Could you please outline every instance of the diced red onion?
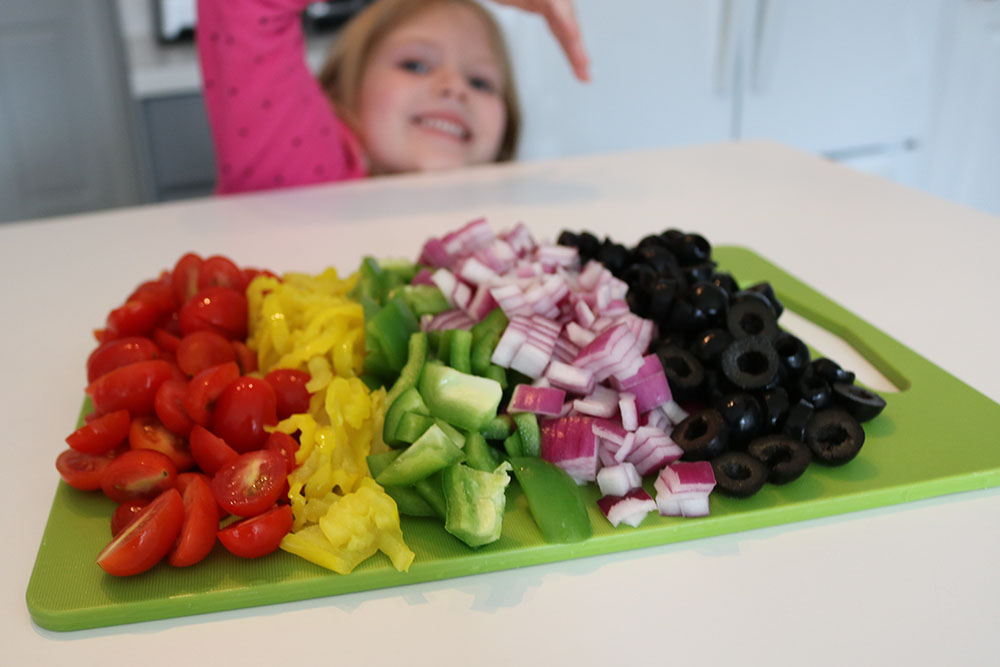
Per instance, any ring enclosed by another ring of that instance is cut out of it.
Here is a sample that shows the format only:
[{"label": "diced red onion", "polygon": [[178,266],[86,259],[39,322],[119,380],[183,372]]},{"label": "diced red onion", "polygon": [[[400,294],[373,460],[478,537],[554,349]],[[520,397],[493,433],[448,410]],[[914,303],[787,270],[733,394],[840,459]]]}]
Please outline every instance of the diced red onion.
[{"label": "diced red onion", "polygon": [[435,284],[431,278],[432,272],[424,266],[416,273],[411,281],[411,285],[424,285],[435,286]]},{"label": "diced red onion", "polygon": [[513,390],[508,407],[508,412],[530,412],[541,415],[552,416],[559,416],[562,410],[566,392],[560,389],[549,387],[534,386],[519,384]]},{"label": "diced red onion", "polygon": [[536,242],[527,227],[524,223],[519,223],[512,229],[500,235],[512,248],[518,257],[523,257],[532,252],[536,246]]},{"label": "diced red onion", "polygon": [[457,277],[449,270],[445,268],[440,268],[432,273],[431,280],[441,291],[450,305],[455,306],[454,294],[456,287],[459,283]]},{"label": "diced red onion", "polygon": [[636,398],[636,408],[639,413],[644,413],[671,400],[672,396],[661,362],[655,354],[644,356],[641,368],[633,375],[613,382],[620,391],[626,391],[634,394]]},{"label": "diced red onion", "polygon": [[628,431],[634,431],[638,426],[638,416],[636,399],[636,395],[628,392],[620,392],[618,396],[618,405],[621,417],[623,427]]},{"label": "diced red onion", "polygon": [[482,262],[474,256],[463,259],[457,269],[457,273],[460,278],[474,285],[480,285],[487,284],[496,279],[498,274],[490,267]]},{"label": "diced red onion", "polygon": [[569,416],[556,419],[544,419],[541,424],[541,454],[542,458],[561,467],[579,484],[595,481],[598,467],[598,456],[597,439],[593,430],[593,419],[585,416]]},{"label": "diced red onion", "polygon": [[544,375],[552,385],[576,394],[585,395],[591,393],[595,385],[593,373],[588,371],[557,360],[552,360],[546,370]]},{"label": "diced red onion", "polygon": [[466,312],[459,309],[451,309],[437,314],[429,318],[422,326],[422,331],[442,331],[450,329],[461,329],[468,330],[478,321],[469,316]]},{"label": "diced red onion", "polygon": [[602,467],[597,474],[597,483],[603,496],[623,496],[633,489],[641,486],[642,480],[634,465],[627,462]]},{"label": "diced red onion", "polygon": [[471,221],[458,230],[448,234],[444,237],[443,242],[446,251],[453,256],[469,255],[490,244],[495,237],[491,227],[485,218],[479,218]]},{"label": "diced red onion", "polygon": [[678,424],[688,417],[689,414],[678,402],[671,400],[661,406],[663,412],[672,424]]},{"label": "diced red onion", "polygon": [[696,461],[692,462],[676,462],[664,468],[660,473],[658,477],[672,493],[698,492],[703,493],[711,492],[716,483],[711,463],[707,461]]},{"label": "diced red onion", "polygon": [[437,268],[448,268],[453,264],[454,258],[446,249],[444,244],[440,239],[434,238],[429,238],[425,243],[420,254],[419,263]]},{"label": "diced red onion", "polygon": [[472,297],[472,288],[467,284],[459,280],[456,283],[452,296],[452,300],[455,305],[462,309],[467,309]]},{"label": "diced red onion", "polygon": [[468,314],[478,322],[498,306],[491,293],[488,285],[480,285],[476,290],[472,298],[465,309]]},{"label": "diced red onion", "polygon": [[605,496],[598,501],[598,505],[609,521],[616,527],[622,523],[636,527],[643,521],[650,512],[657,510],[657,504],[644,489],[638,488],[630,491],[624,496]]}]

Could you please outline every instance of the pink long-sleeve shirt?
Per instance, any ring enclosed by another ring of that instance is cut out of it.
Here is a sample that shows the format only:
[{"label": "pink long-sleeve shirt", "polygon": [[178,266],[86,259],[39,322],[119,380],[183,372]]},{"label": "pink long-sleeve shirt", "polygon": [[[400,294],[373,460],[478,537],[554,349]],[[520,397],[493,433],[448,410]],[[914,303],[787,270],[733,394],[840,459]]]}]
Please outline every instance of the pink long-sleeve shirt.
[{"label": "pink long-sleeve shirt", "polygon": [[366,176],[360,143],[348,127],[338,117],[306,63],[301,13],[311,0],[198,0],[197,37],[205,101],[216,154],[217,170],[217,192],[223,194],[352,179]]}]

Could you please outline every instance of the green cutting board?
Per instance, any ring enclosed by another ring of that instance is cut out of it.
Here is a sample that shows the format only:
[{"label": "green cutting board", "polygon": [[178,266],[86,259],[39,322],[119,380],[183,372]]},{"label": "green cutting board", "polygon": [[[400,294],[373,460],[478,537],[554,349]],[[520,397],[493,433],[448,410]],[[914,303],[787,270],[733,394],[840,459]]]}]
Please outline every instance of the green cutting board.
[{"label": "green cutting board", "polygon": [[[844,466],[830,469],[814,463],[797,481],[781,487],[769,485],[750,499],[739,500],[712,494],[711,516],[697,519],[667,518],[652,514],[637,528],[612,528],[593,502],[589,503],[594,536],[581,544],[546,544],[531,519],[525,499],[515,484],[510,487],[502,537],[495,543],[473,550],[447,534],[437,521],[403,517],[404,538],[417,556],[407,573],[397,573],[380,553],[344,577],[283,552],[249,562],[229,555],[219,544],[206,560],[186,570],[162,565],[130,579],[107,576],[93,561],[110,538],[109,520],[114,504],[100,494],[77,491],[60,481],[25,597],[32,617],[43,628],[65,631],[176,617],[405,585],[702,538],[859,510],[1000,484],[1000,446],[993,430],[1000,421],[1000,406],[751,251],[731,246],[715,249],[716,261],[745,284],[768,280],[788,308],[848,342],[901,391],[886,395],[888,405],[880,417],[866,424],[867,440],[858,458]],[[584,490],[594,502],[599,494],[594,484]],[[939,418],[941,404],[947,405],[948,419]]]}]

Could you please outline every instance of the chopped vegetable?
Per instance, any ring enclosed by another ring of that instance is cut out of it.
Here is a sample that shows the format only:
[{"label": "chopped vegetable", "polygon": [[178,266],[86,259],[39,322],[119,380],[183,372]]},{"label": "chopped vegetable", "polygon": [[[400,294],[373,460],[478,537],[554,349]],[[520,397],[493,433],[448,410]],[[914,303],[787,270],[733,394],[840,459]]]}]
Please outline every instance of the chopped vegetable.
[{"label": "chopped vegetable", "polygon": [[586,507],[575,480],[559,467],[542,459],[533,457],[513,457],[511,463],[513,472],[528,501],[530,511],[546,542],[553,543],[567,543],[583,541],[592,535],[592,528]]},{"label": "chopped vegetable", "polygon": [[604,496],[598,501],[598,505],[608,520],[616,527],[622,523],[635,527],[639,525],[649,513],[657,509],[657,504],[649,494],[642,488],[634,488],[623,496]]},{"label": "chopped vegetable", "polygon": [[419,381],[419,391],[431,414],[444,420],[457,427],[473,431],[478,431],[485,427],[496,415],[502,395],[502,388],[496,381],[461,372],[438,363],[427,363]]},{"label": "chopped vegetable", "polygon": [[442,483],[447,505],[445,529],[470,546],[475,547],[494,542],[500,537],[506,500],[505,489],[509,485],[511,465],[504,461],[491,472],[477,470],[462,463],[457,463],[445,469],[442,475]]}]

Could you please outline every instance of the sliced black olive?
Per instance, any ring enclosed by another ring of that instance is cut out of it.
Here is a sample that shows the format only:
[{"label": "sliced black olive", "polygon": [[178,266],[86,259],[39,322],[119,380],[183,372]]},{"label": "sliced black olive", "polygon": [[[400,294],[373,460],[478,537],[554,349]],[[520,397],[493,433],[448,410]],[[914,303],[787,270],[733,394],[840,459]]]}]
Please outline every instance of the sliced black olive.
[{"label": "sliced black olive", "polygon": [[683,401],[695,399],[700,397],[700,391],[705,380],[705,374],[703,366],[693,355],[681,346],[673,345],[665,345],[661,343],[654,350],[660,360],[673,395],[673,399],[677,401]]},{"label": "sliced black olive", "polygon": [[764,431],[770,433],[779,433],[789,413],[790,407],[790,399],[787,390],[782,386],[777,386],[763,391],[760,397],[764,420]]},{"label": "sliced black olive", "polygon": [[747,391],[753,391],[763,389],[773,385],[777,378],[779,363],[777,354],[770,340],[760,337],[738,337],[723,350],[720,359],[720,368],[726,379],[736,388]]},{"label": "sliced black olive", "polygon": [[643,237],[636,245],[637,249],[648,245],[654,245],[666,248],[666,243],[660,234],[653,234]]},{"label": "sliced black olive", "polygon": [[717,367],[723,350],[732,342],[733,338],[731,334],[727,329],[713,328],[704,331],[696,335],[692,340],[688,348],[705,367]]},{"label": "sliced black olive", "polygon": [[805,372],[798,380],[795,386],[798,390],[800,398],[806,400],[812,404],[816,410],[821,410],[830,405],[833,399],[832,389],[829,383],[822,377],[810,369]]},{"label": "sliced black olive", "polygon": [[665,276],[675,276],[679,275],[679,267],[677,259],[668,249],[661,245],[646,244],[648,245],[637,247],[633,252],[633,261],[649,265],[658,275]]},{"label": "sliced black olive", "polygon": [[710,460],[720,454],[725,450],[727,442],[727,436],[724,424],[720,413],[712,408],[707,408],[690,415],[672,429],[671,438],[684,452],[682,458],[689,461],[698,460]]},{"label": "sliced black olive", "polygon": [[777,297],[770,282],[759,282],[747,288],[748,291],[758,293],[764,296],[773,308],[776,317],[780,317],[784,310],[784,306]]},{"label": "sliced black olive", "polygon": [[814,406],[806,400],[802,399],[791,407],[785,420],[782,429],[783,434],[799,441],[805,442],[806,432],[806,427],[815,412]]},{"label": "sliced black olive", "polygon": [[639,263],[633,263],[626,267],[622,272],[621,279],[629,285],[629,289],[643,292],[647,292],[653,284],[657,281],[659,277],[655,270],[647,264]]},{"label": "sliced black olive", "polygon": [[690,284],[701,282],[709,282],[714,274],[717,264],[713,261],[707,261],[701,263],[689,265],[682,268],[682,274],[686,281]]},{"label": "sliced black olive", "polygon": [[716,327],[725,325],[729,298],[724,289],[709,282],[698,282],[690,286],[685,294],[685,298],[699,311],[704,315],[706,324],[702,328]]},{"label": "sliced black olive", "polygon": [[791,333],[781,331],[774,339],[774,347],[782,364],[788,371],[790,376],[797,377],[804,373],[810,362],[810,353],[805,343]]},{"label": "sliced black olive", "polygon": [[810,369],[831,384],[838,382],[854,383],[855,379],[855,373],[842,369],[840,365],[830,359],[824,357],[813,360],[810,364]]},{"label": "sliced black olive", "polygon": [[812,458],[811,450],[803,443],[790,437],[779,434],[770,434],[756,438],[749,443],[747,453],[765,464],[769,470],[768,481],[774,484],[784,484],[792,481],[801,476],[808,466]]},{"label": "sliced black olive", "polygon": [[582,262],[595,258],[599,249],[601,244],[598,238],[591,233],[584,231],[577,235],[577,246],[580,258]]},{"label": "sliced black olive", "polygon": [[695,233],[686,233],[679,236],[675,235],[665,237],[666,245],[676,257],[683,268],[708,261],[711,256],[711,245],[704,237]]},{"label": "sliced black olive", "polygon": [[774,338],[780,333],[775,313],[769,302],[763,296],[752,292],[742,291],[730,297],[730,302],[727,320],[728,327],[731,332],[737,338],[750,336]]},{"label": "sliced black olive", "polygon": [[579,243],[578,236],[574,232],[567,230],[562,230],[557,239],[557,244],[559,245],[573,247],[578,247]]},{"label": "sliced black olive", "polygon": [[817,461],[832,466],[841,465],[855,458],[865,441],[865,433],[860,423],[844,410],[837,408],[829,408],[815,413],[806,426],[806,443]]},{"label": "sliced black olive", "polygon": [[616,276],[620,275],[629,262],[630,254],[624,245],[614,243],[607,237],[597,252],[596,259],[601,263]]},{"label": "sliced black olive", "polygon": [[745,498],[751,496],[761,489],[768,478],[770,471],[764,463],[744,452],[728,451],[712,459],[712,466],[716,481],[715,489],[733,497]]},{"label": "sliced black olive", "polygon": [[878,416],[886,406],[886,400],[877,394],[857,385],[844,382],[836,382],[832,385],[834,401],[860,422],[866,422]]},{"label": "sliced black olive", "polygon": [[730,273],[724,272],[717,272],[712,275],[710,282],[724,289],[730,296],[740,290],[734,277]]},{"label": "sliced black olive", "polygon": [[764,417],[761,407],[756,398],[747,392],[728,393],[714,403],[714,407],[719,411],[727,428],[730,447],[742,449],[749,441],[763,432]]},{"label": "sliced black olive", "polygon": [[649,287],[646,292],[647,302],[646,317],[662,324],[669,321],[671,310],[680,289],[679,284],[675,280],[665,277],[658,277]]}]

